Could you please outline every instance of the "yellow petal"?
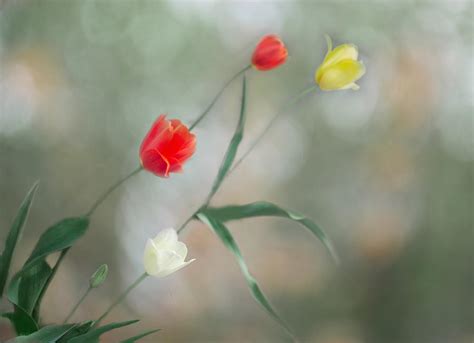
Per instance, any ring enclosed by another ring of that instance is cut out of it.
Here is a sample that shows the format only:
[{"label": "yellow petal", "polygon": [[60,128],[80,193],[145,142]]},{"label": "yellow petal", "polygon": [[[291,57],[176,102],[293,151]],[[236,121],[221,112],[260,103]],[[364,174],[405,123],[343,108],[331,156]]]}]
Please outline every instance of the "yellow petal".
[{"label": "yellow petal", "polygon": [[343,60],[349,59],[350,60],[357,60],[358,56],[358,50],[356,46],[352,44],[343,44],[338,46],[327,54],[322,64],[323,67],[325,68],[335,64]]},{"label": "yellow petal", "polygon": [[355,60],[347,59],[327,67],[317,71],[316,76],[316,81],[322,90],[336,90],[359,87],[354,82],[358,80],[365,72],[365,66],[360,62]]}]

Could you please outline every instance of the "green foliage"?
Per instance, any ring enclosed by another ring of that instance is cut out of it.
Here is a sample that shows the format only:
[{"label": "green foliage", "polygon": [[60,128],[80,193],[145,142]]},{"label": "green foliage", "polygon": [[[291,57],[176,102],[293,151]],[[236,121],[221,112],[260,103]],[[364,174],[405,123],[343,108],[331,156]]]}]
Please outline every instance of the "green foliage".
[{"label": "green foliage", "polygon": [[78,324],[65,324],[63,325],[54,325],[46,326],[35,332],[29,335],[25,336],[19,336],[12,341],[15,343],[46,343],[57,342],[76,326]]},{"label": "green foliage", "polygon": [[203,212],[197,214],[198,219],[206,225],[220,238],[223,243],[232,253],[236,259],[249,287],[252,294],[256,300],[276,322],[284,328],[290,336],[294,337],[294,335],[285,322],[284,322],[273,308],[254,278],[250,273],[241,253],[232,235],[225,225],[215,218]]},{"label": "green foliage", "polygon": [[96,288],[100,286],[106,280],[108,273],[108,268],[107,264],[104,264],[98,267],[98,268],[90,278],[89,283],[91,288]]},{"label": "green foliage", "polygon": [[3,252],[0,256],[0,296],[2,296],[8,276],[9,271],[12,258],[16,245],[20,237],[23,228],[27,219],[30,208],[35,194],[38,188],[39,183],[37,181],[28,192],[19,209],[8,234]]},{"label": "green foliage", "polygon": [[229,171],[235,158],[238,148],[243,137],[243,132],[245,123],[246,101],[246,78],[244,73],[242,85],[242,94],[241,103],[240,114],[237,126],[233,136],[230,142],[224,158],[221,165],[216,178],[214,182],[210,193],[207,199],[209,199],[216,193],[225,177]]},{"label": "green foliage", "polygon": [[69,340],[75,337],[83,335],[89,331],[92,327],[94,325],[94,321],[91,320],[75,326],[62,337],[58,340],[58,343],[64,343],[69,342]]},{"label": "green foliage", "polygon": [[21,270],[12,278],[8,290],[8,299],[15,305],[14,310],[15,315],[8,317],[15,327],[18,334],[23,333],[31,333],[32,326],[30,321],[24,318],[26,313],[35,323],[39,321],[39,309],[41,301],[52,278],[59,264],[60,259],[52,269],[46,261],[46,257],[54,253],[61,251],[61,259],[65,251],[71,247],[73,243],[83,235],[87,229],[89,222],[88,218],[80,217],[78,218],[67,218],[47,229],[41,236],[33,251]]},{"label": "green foliage", "polygon": [[72,246],[74,242],[82,236],[88,228],[89,222],[89,218],[85,217],[76,217],[74,218],[67,218],[62,220],[46,230],[41,236],[32,253],[25,264],[22,270],[25,271],[36,263],[52,253],[61,251]]},{"label": "green foliage", "polygon": [[76,337],[69,340],[70,343],[94,343],[99,342],[99,337],[103,334],[109,331],[126,326],[133,324],[138,322],[140,320],[130,320],[132,321],[127,321],[107,324],[101,327],[95,328],[82,335]]},{"label": "green foliage", "polygon": [[122,341],[120,342],[123,343],[132,343],[136,342],[142,338],[143,338],[156,332],[160,331],[160,329],[153,329],[155,330],[150,330],[143,333],[129,338]]},{"label": "green foliage", "polygon": [[31,316],[18,306],[14,305],[14,312],[4,313],[3,312],[2,317],[9,319],[15,329],[16,333],[19,335],[28,335],[38,330],[38,324]]},{"label": "green foliage", "polygon": [[217,208],[209,207],[202,211],[212,217],[219,221],[224,222],[254,217],[268,216],[281,217],[289,219],[298,223],[305,227],[321,241],[336,263],[339,261],[338,256],[331,241],[322,229],[312,220],[302,215],[290,210],[284,209],[272,203],[264,201],[261,201],[243,205],[233,205]]}]

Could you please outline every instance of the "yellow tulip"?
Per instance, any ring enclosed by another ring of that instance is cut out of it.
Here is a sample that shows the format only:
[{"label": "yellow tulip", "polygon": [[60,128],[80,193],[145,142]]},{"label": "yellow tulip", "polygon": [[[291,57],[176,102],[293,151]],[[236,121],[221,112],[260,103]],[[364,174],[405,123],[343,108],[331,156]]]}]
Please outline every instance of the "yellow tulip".
[{"label": "yellow tulip", "polygon": [[334,90],[351,89],[356,90],[360,88],[355,82],[363,76],[365,72],[365,68],[362,62],[357,60],[358,56],[358,51],[356,46],[352,44],[342,44],[333,49],[332,48],[332,42],[329,36],[326,36],[328,51],[322,64],[320,65],[315,74],[315,81],[322,90]]}]

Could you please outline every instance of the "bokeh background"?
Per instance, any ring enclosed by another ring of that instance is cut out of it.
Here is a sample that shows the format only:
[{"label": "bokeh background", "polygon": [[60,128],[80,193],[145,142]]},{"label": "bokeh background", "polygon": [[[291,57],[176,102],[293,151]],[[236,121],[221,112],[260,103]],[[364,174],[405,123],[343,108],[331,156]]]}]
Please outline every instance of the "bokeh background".
[{"label": "bokeh background", "polygon": [[[358,45],[367,70],[359,91],[315,92],[290,109],[253,153],[224,184],[212,204],[219,205],[267,200],[309,215],[323,226],[332,238],[343,260],[339,268],[332,263],[319,242],[303,229],[286,220],[260,219],[231,223],[230,227],[253,273],[277,309],[304,342],[347,343],[473,342],[473,288],[473,37],[473,2],[468,0],[440,1],[256,1],[2,0],[0,16],[0,245],[23,197],[35,180],[42,181],[14,262],[18,268],[28,256],[42,230],[61,218],[83,213],[106,187],[138,166],[137,151],[142,138],[157,115],[163,112],[190,123],[207,105],[223,84],[247,63],[257,40],[265,33],[279,33],[289,47],[290,57],[285,65],[271,72],[248,71],[248,118],[242,152],[284,102],[312,82],[314,71],[326,53],[325,32],[331,35],[336,44],[352,42]],[[91,295],[77,313],[74,320],[95,319],[142,270],[141,259],[146,239],[166,227],[178,227],[206,197],[238,117],[241,82],[236,80],[197,129],[198,151],[182,173],[165,180],[143,172],[132,179],[97,210],[88,233],[70,252],[46,296],[42,311],[45,322],[61,321],[87,286],[88,278],[98,265],[106,262],[110,268],[109,281]],[[154,327],[164,329],[148,342],[287,342],[287,337],[251,297],[234,258],[205,226],[193,222],[183,237],[196,263],[165,279],[147,279],[108,320],[142,319],[140,323],[104,337],[110,343]],[[6,322],[1,320],[1,340],[12,335]]]}]

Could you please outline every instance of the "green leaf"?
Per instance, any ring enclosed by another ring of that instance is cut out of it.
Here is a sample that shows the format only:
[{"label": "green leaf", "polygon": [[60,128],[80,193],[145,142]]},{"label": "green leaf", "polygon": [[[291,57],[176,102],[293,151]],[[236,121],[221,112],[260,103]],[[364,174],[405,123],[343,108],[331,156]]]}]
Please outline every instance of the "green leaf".
[{"label": "green leaf", "polygon": [[20,279],[18,290],[18,301],[16,304],[34,318],[33,312],[40,297],[43,289],[47,283],[52,272],[51,268],[46,261],[42,260],[37,263],[25,272]]},{"label": "green leaf", "polygon": [[76,326],[69,331],[62,337],[58,340],[58,343],[62,343],[69,342],[69,340],[75,337],[80,336],[88,332],[92,327],[94,323],[94,321],[90,320]]},{"label": "green leaf", "polygon": [[297,222],[305,227],[321,241],[336,263],[339,263],[339,259],[331,241],[322,229],[314,222],[310,219],[293,211],[287,210],[269,202],[261,201],[243,205],[234,205],[216,208],[209,207],[202,211],[217,220],[223,222],[254,217],[266,216],[283,217]]},{"label": "green leaf", "polygon": [[98,268],[90,278],[89,283],[91,288],[96,288],[100,286],[106,279],[108,272],[108,268],[107,264],[104,264],[98,267]]},{"label": "green leaf", "polygon": [[246,79],[244,74],[242,86],[242,93],[240,114],[238,122],[236,129],[227,149],[226,153],[215,180],[208,198],[209,199],[216,193],[220,186],[223,180],[231,167],[234,160],[240,143],[243,137],[244,125],[245,125],[246,99]]},{"label": "green leaf", "polygon": [[47,343],[56,342],[67,333],[74,328],[78,324],[66,324],[64,325],[54,325],[46,326],[39,330],[27,336],[19,336],[12,341],[15,343]]},{"label": "green leaf", "polygon": [[[8,290],[8,297],[11,302],[17,305],[37,320],[39,315],[39,306],[49,284],[54,276],[65,251],[71,247],[73,243],[85,233],[89,224],[89,219],[84,217],[70,218],[64,219],[47,229],[41,236],[30,256],[20,271],[13,277]],[[49,267],[45,259],[49,255],[60,251],[62,252],[54,268]]]},{"label": "green leaf", "polygon": [[14,312],[6,313],[2,314],[2,317],[8,318],[12,324],[15,330],[18,335],[28,335],[38,330],[38,325],[34,319],[30,315],[20,308],[14,304]]},{"label": "green leaf", "polygon": [[99,342],[99,337],[106,332],[122,327],[130,325],[138,322],[140,320],[130,320],[132,321],[127,321],[115,323],[111,323],[98,328],[93,329],[88,332],[87,333],[69,340],[69,343],[94,343]]},{"label": "green leaf", "polygon": [[28,216],[29,210],[31,206],[34,196],[38,188],[38,180],[31,188],[20,206],[16,216],[10,229],[9,233],[5,242],[5,247],[1,256],[0,257],[0,296],[2,296],[4,289],[8,276],[10,266],[14,250],[18,241]]},{"label": "green leaf", "polygon": [[198,219],[210,228],[221,240],[228,249],[232,252],[238,263],[253,296],[256,300],[276,322],[282,326],[291,337],[295,339],[294,335],[285,322],[284,322],[273,308],[254,278],[250,273],[239,249],[231,233],[223,223],[206,213],[201,212],[197,214]]},{"label": "green leaf", "polygon": [[32,253],[26,262],[22,269],[24,271],[35,264],[35,263],[53,253],[63,250],[72,246],[74,242],[82,236],[88,228],[89,222],[89,218],[85,217],[77,217],[73,218],[64,219],[47,229],[41,236]]},{"label": "green leaf", "polygon": [[160,329],[157,329],[153,330],[147,331],[143,333],[129,338],[125,340],[121,341],[121,343],[133,343],[147,336],[156,332],[160,331]]}]

